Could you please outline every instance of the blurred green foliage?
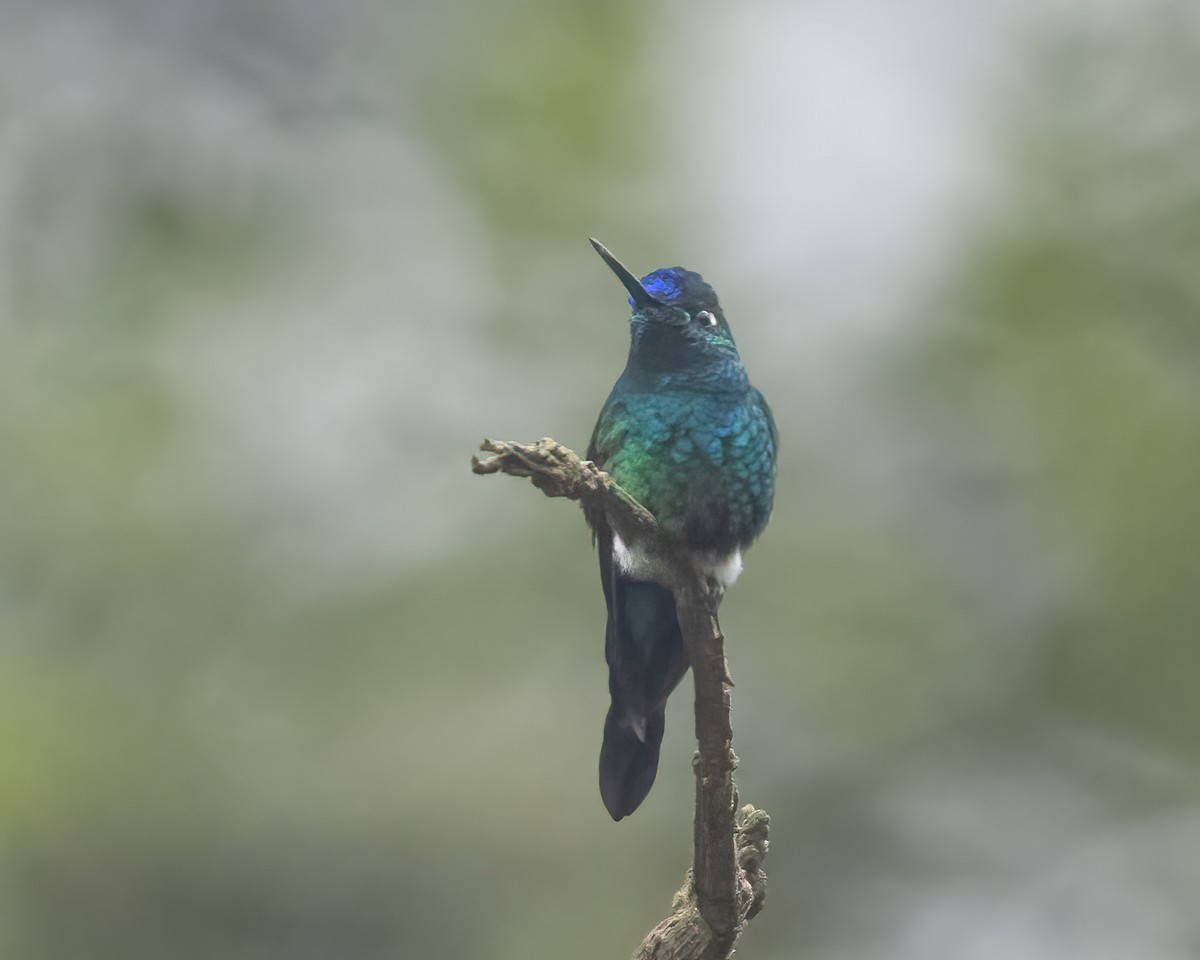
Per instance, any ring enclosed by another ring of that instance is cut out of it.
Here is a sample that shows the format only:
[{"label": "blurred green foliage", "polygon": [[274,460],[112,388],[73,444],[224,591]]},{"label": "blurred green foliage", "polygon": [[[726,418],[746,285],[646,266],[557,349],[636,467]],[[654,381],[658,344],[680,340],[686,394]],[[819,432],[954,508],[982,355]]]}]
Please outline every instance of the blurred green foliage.
[{"label": "blurred green foliage", "polygon": [[[583,240],[595,232],[644,269],[683,261],[720,288],[748,365],[774,405],[784,441],[777,515],[726,604],[743,796],[774,815],[770,901],[741,948],[762,957],[1194,957],[1200,889],[1200,562],[1200,178],[1200,35],[1189,7],[1163,2],[1044,20],[1017,12],[1008,35],[975,10],[954,23],[1021,67],[968,94],[983,120],[957,131],[989,157],[920,289],[880,292],[889,325],[855,331],[852,300],[811,301],[801,255],[730,211],[763,155],[797,138],[815,154],[927,59],[862,62],[863,91],[831,90],[839,109],[776,118],[722,152],[742,166],[708,167],[714,144],[757,106],[704,101],[716,83],[764,92],[787,78],[751,6],[744,13],[540,2],[382,7],[362,0],[333,15],[311,4],[15,5],[0,40],[4,152],[0,168],[0,730],[0,955],[24,958],[606,956],[625,954],[666,909],[690,855],[690,703],[672,704],[660,782],[638,816],[616,827],[603,814],[593,780],[605,702],[601,602],[586,531],[575,511],[511,482],[472,478],[465,460],[480,436],[555,437],[580,448],[625,351],[622,298]],[[800,21],[855,57],[878,51],[831,8]],[[955,85],[950,26],[909,122]],[[800,176],[772,186],[782,210],[816,189]],[[737,262],[787,282],[760,290],[720,264]],[[819,218],[796,227],[818,245],[839,225]],[[846,197],[866,169],[843,156]],[[912,49],[938,39],[914,16]],[[879,256],[901,263],[905,244],[887,239]],[[679,129],[707,109],[711,127]]]},{"label": "blurred green foliage", "polygon": [[958,272],[943,335],[915,369],[927,382],[926,403],[951,408],[971,460],[988,461],[980,480],[997,496],[1017,499],[1036,529],[1040,554],[1059,556],[1065,581],[1039,627],[1045,668],[1031,677],[1049,701],[1102,724],[1114,723],[1195,758],[1200,738],[1200,701],[1191,695],[1200,672],[1200,647],[1191,641],[1200,625],[1200,565],[1191,560],[1200,532],[1200,325],[1200,285],[1190,265],[1200,262],[1200,185],[1188,157],[1200,144],[1200,118],[1190,93],[1200,81],[1196,36],[1174,17],[1137,26],[1126,36],[1078,39],[1057,48],[1036,96],[1055,105],[1017,117],[1014,171],[1001,226],[972,245]]},{"label": "blurred green foliage", "polygon": [[512,241],[544,242],[547,235],[577,236],[580,219],[594,216],[600,193],[616,197],[615,184],[634,176],[651,151],[640,143],[636,95],[645,85],[644,49],[653,43],[639,28],[639,6],[626,0],[589,4],[564,4],[543,0],[521,0],[507,4],[451,6],[442,14],[424,56],[418,108],[425,133],[477,209]]}]

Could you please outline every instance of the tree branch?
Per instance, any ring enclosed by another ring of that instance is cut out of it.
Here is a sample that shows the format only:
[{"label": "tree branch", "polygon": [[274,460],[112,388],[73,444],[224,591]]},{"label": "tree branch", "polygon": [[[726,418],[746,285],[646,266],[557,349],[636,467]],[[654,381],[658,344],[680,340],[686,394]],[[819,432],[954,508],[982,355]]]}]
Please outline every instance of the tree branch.
[{"label": "tree branch", "polygon": [[732,685],[716,614],[721,592],[696,569],[686,551],[660,532],[653,516],[605,473],[553,439],[544,438],[533,445],[485,440],[480,449],[494,456],[471,459],[476,474],[504,473],[529,479],[548,496],[578,500],[587,510],[606,513],[609,524],[626,543],[635,537],[663,560],[662,569],[669,571],[682,636],[693,671],[697,752],[692,762],[696,778],[693,864],[672,903],[672,913],[646,936],[635,955],[635,960],[723,960],[731,955],[737,939],[747,922],[761,910],[766,895],[766,878],[761,866],[768,847],[769,816],[748,804],[737,811],[737,792],[732,775],[738,761],[733,752],[729,689]]}]

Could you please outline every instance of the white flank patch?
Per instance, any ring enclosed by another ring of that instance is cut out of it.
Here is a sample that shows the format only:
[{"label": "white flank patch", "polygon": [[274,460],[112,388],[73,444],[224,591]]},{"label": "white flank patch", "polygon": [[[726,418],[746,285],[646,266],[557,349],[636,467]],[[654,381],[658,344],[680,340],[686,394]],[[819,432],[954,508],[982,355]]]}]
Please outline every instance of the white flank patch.
[{"label": "white flank patch", "polygon": [[[614,532],[612,542],[613,557],[621,572],[637,578],[658,582],[657,572],[658,566],[653,557],[636,544],[631,548]],[[740,550],[736,550],[726,555],[711,554],[701,558],[697,565],[699,572],[715,581],[724,589],[733,584],[739,576],[743,568],[742,556]]]},{"label": "white flank patch", "polygon": [[644,550],[635,545],[631,550],[615,532],[612,541],[613,555],[618,567],[623,572],[641,579],[653,579],[654,565]]},{"label": "white flank patch", "polygon": [[720,584],[723,589],[732,585],[741,574],[743,568],[742,555],[738,549],[729,554],[724,556],[715,555],[708,558],[708,565],[700,567],[705,573]]}]

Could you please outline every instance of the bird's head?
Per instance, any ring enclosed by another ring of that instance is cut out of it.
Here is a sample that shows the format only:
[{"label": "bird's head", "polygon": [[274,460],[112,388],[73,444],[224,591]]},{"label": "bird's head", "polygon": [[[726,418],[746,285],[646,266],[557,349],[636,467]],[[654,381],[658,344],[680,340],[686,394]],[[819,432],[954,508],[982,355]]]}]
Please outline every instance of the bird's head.
[{"label": "bird's head", "polygon": [[591,243],[629,292],[629,302],[632,308],[630,362],[648,371],[667,372],[703,368],[738,360],[737,348],[714,290],[699,274],[681,267],[670,267],[657,270],[639,280],[598,241],[592,238]]}]

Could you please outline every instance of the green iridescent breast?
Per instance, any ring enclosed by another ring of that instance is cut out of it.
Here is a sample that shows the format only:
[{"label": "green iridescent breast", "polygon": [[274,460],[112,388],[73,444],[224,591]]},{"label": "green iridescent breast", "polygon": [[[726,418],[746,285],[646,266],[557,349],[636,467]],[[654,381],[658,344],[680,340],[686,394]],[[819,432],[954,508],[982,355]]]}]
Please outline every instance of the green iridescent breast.
[{"label": "green iridescent breast", "polygon": [[775,436],[769,412],[759,393],[751,388],[741,394],[718,396],[687,391],[649,394],[628,393],[610,398],[597,425],[592,444],[592,458],[653,513],[667,532],[696,548],[722,552],[747,547],[764,528],[771,511],[774,488]]}]

